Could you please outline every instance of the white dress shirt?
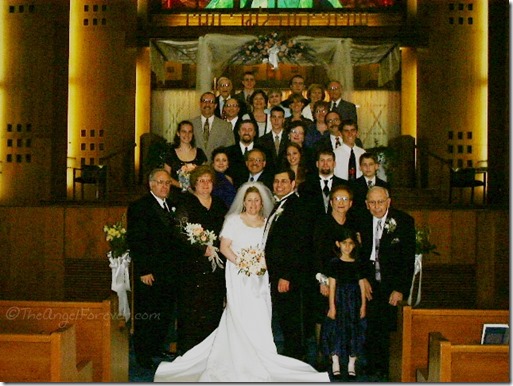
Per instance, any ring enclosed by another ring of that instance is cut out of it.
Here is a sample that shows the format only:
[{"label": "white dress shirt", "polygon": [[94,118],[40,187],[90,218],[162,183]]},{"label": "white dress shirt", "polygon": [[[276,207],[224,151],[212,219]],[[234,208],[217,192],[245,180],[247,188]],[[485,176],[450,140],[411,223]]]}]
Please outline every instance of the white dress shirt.
[{"label": "white dress shirt", "polygon": [[[349,161],[351,150],[349,146],[344,143],[339,147],[334,149],[336,165],[335,164],[334,172],[335,176],[343,179],[348,180],[348,171]],[[365,150],[355,145],[353,149],[355,155],[356,163],[356,179],[363,175],[359,167],[359,159],[362,154],[365,153]]]}]

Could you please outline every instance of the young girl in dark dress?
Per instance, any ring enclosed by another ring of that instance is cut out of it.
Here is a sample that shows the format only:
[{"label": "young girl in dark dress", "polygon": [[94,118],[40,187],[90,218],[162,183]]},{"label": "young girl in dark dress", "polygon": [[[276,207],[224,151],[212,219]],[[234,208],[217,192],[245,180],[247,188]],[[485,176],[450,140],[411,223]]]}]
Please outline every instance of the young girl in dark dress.
[{"label": "young girl in dark dress", "polygon": [[322,336],[325,354],[331,357],[333,375],[340,375],[340,363],[348,360],[348,376],[356,376],[355,364],[357,357],[362,354],[364,341],[366,322],[365,318],[366,312],[366,299],[364,293],[363,284],[359,279],[357,262],[359,245],[356,233],[348,228],[343,228],[340,233],[335,243],[339,251],[339,257],[331,259],[327,272],[329,279],[329,309]]}]

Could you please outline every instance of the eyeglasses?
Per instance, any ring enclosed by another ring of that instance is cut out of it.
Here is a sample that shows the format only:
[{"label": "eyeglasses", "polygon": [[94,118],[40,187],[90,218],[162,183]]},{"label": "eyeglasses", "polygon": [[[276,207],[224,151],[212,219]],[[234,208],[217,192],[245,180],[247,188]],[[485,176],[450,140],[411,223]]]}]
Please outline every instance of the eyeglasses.
[{"label": "eyeglasses", "polygon": [[338,118],[332,118],[334,119],[330,119],[326,120],[326,123],[339,122],[340,122],[340,119]]},{"label": "eyeglasses", "polygon": [[210,184],[208,183],[213,183],[212,179],[202,178],[201,178],[196,181],[199,183],[205,183]]},{"label": "eyeglasses", "polygon": [[170,181],[172,180],[153,180],[151,181],[156,182],[157,185],[161,185],[170,186],[172,182]]},{"label": "eyeglasses", "polygon": [[337,196],[332,198],[334,199],[333,200],[338,202],[340,201],[347,202],[351,199],[348,197],[341,197]]},{"label": "eyeglasses", "polygon": [[262,159],[249,158],[248,161],[250,162],[259,163],[257,164],[262,163],[265,161]]},{"label": "eyeglasses", "polygon": [[239,105],[237,104],[226,104],[225,107],[239,107]]},{"label": "eyeglasses", "polygon": [[304,131],[295,129],[294,129],[290,131],[290,133],[295,134],[299,134],[304,135]]},{"label": "eyeglasses", "polygon": [[338,86],[331,86],[333,87],[329,87],[328,90],[332,91],[340,89],[340,87]]},{"label": "eyeglasses", "polygon": [[214,104],[217,103],[213,100],[209,99],[201,99],[202,104],[203,103],[210,104]]},{"label": "eyeglasses", "polygon": [[319,110],[315,110],[315,113],[327,113],[327,110],[323,109]]},{"label": "eyeglasses", "polygon": [[366,201],[369,205],[373,206],[377,206],[376,205],[380,206],[384,205],[387,201],[388,200],[380,200],[374,201],[375,200],[371,201]]},{"label": "eyeglasses", "polygon": [[224,84],[219,84],[220,87],[227,87],[231,85],[227,83],[222,83]]}]

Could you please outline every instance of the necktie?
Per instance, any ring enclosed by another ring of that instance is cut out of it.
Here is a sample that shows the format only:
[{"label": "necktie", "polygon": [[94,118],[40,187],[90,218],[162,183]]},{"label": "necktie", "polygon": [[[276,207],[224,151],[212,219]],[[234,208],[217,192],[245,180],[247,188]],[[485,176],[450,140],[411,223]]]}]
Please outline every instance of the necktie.
[{"label": "necktie", "polygon": [[168,212],[170,212],[169,208],[166,201],[163,202],[164,209]]},{"label": "necktie", "polygon": [[204,145],[206,149],[208,143],[209,137],[209,132],[210,130],[208,118],[205,121],[205,123],[203,129],[203,133]]},{"label": "necktie", "polygon": [[275,150],[277,155],[279,154],[280,140],[279,136],[277,135],[276,134],[274,140]]},{"label": "necktie", "polygon": [[331,111],[334,111],[337,107],[337,103],[334,101],[332,102]]},{"label": "necktie", "polygon": [[356,160],[355,155],[353,149],[351,149],[351,150],[348,167],[348,180],[350,181],[354,181],[356,178]]},{"label": "necktie", "polygon": [[335,142],[336,140],[335,147],[335,148],[339,148],[337,147],[341,146],[340,138],[337,136]]},{"label": "necktie", "polygon": [[326,197],[329,195],[330,191],[329,186],[328,187],[329,180],[326,179],[322,181],[324,182],[323,192]]},{"label": "necktie", "polygon": [[252,175],[249,180],[250,182],[254,182],[254,178]]},{"label": "necktie", "polygon": [[374,185],[372,181],[373,180],[368,180],[367,184],[369,189]]},{"label": "necktie", "polygon": [[381,282],[381,275],[380,271],[379,254],[380,234],[381,234],[382,228],[381,224],[382,220],[380,218],[377,223],[375,237],[375,277],[376,281]]},{"label": "necktie", "polygon": [[245,146],[244,155],[246,155],[248,151],[248,147],[246,147]]}]

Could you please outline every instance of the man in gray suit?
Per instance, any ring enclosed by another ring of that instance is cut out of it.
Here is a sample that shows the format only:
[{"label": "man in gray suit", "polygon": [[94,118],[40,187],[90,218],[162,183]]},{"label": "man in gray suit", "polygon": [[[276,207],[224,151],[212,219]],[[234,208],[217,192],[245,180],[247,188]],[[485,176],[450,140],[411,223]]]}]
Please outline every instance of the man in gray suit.
[{"label": "man in gray suit", "polygon": [[219,118],[214,115],[216,104],[216,98],[213,92],[206,92],[201,95],[200,104],[201,115],[190,120],[193,125],[195,139],[197,147],[202,148],[207,156],[209,163],[211,160],[211,155],[213,150],[218,147],[227,147],[234,144],[234,136],[231,125],[230,123]]}]

